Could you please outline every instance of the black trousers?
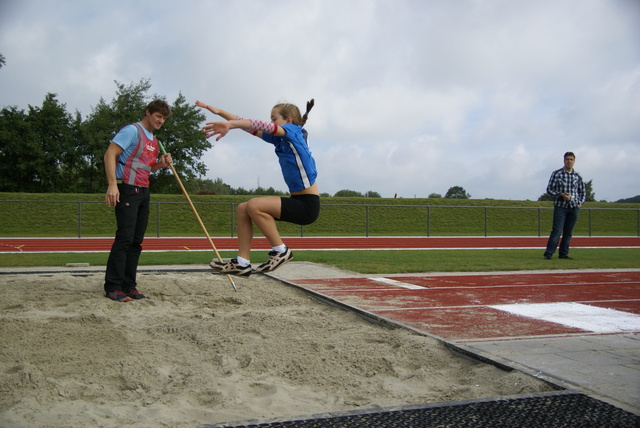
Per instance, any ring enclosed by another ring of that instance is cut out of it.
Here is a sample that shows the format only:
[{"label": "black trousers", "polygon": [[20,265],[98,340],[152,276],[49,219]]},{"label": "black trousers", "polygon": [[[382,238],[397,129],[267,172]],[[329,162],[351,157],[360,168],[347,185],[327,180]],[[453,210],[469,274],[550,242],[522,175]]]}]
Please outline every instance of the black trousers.
[{"label": "black trousers", "polygon": [[115,213],[117,224],[117,229],[115,237],[107,263],[104,288],[107,293],[116,290],[124,290],[137,287],[136,277],[139,258],[142,250],[142,244],[149,220],[150,204],[150,193],[148,187],[141,187],[124,184],[118,184],[120,199],[115,208]]}]

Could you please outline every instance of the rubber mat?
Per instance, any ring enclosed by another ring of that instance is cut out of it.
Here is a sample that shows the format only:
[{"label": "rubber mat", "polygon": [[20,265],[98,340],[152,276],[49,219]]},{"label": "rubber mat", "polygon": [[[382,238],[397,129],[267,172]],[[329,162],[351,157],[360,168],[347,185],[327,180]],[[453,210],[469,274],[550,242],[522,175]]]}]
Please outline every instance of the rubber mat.
[{"label": "rubber mat", "polygon": [[640,426],[640,417],[624,410],[582,394],[551,394],[550,395],[459,404],[365,413],[297,420],[238,425],[205,425],[201,427],[249,427],[346,428],[439,427],[523,427],[550,428],[605,427],[609,428],[620,427],[636,428]]}]

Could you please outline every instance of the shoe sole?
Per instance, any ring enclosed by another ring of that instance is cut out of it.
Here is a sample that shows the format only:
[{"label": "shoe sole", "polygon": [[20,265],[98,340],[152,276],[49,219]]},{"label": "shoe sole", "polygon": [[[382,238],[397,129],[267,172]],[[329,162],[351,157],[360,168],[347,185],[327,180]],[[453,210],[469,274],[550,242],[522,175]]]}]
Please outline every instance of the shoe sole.
[{"label": "shoe sole", "polygon": [[249,267],[249,271],[245,272],[241,271],[226,271],[222,270],[216,265],[213,262],[209,264],[211,268],[220,274],[225,274],[237,276],[242,276],[247,277],[251,275],[255,271],[250,268]]},{"label": "shoe sole", "polygon": [[286,263],[292,260],[293,258],[293,253],[291,253],[291,255],[289,258],[285,259],[278,264],[274,267],[271,268],[258,271],[259,270],[254,270],[254,273],[266,273],[271,272],[277,269]]}]

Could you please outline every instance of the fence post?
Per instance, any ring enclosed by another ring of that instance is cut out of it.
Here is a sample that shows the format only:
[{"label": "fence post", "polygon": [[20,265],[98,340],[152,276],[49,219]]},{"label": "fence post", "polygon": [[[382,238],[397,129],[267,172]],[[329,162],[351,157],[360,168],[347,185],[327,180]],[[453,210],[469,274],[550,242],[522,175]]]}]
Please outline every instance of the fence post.
[{"label": "fence post", "polygon": [[538,237],[541,237],[541,212],[542,208],[540,207],[538,207]]},{"label": "fence post", "polygon": [[488,235],[488,207],[485,207],[484,214],[484,236],[487,237]]},{"label": "fence post", "polygon": [[365,214],[366,212],[365,219],[365,236],[368,237],[369,235],[369,204],[365,205]]},{"label": "fence post", "polygon": [[430,237],[430,222],[431,206],[427,206],[427,237]]},{"label": "fence post", "polygon": [[156,202],[156,237],[159,238],[160,236],[160,202]]},{"label": "fence post", "polygon": [[78,238],[81,238],[81,214],[82,210],[81,208],[82,202],[80,201],[78,201],[77,218],[77,228]]},{"label": "fence post", "polygon": [[592,235],[592,212],[593,212],[591,208],[588,208],[589,212],[589,237],[593,236]]},{"label": "fence post", "polygon": [[230,235],[233,239],[234,235],[234,220],[235,204],[233,201],[231,204],[231,231]]}]

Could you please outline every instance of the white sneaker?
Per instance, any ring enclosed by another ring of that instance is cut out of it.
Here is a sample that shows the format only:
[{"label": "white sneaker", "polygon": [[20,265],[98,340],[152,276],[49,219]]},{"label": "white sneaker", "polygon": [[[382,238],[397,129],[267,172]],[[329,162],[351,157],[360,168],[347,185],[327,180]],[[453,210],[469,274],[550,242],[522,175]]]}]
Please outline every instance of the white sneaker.
[{"label": "white sneaker", "polygon": [[272,271],[276,269],[293,258],[292,252],[287,246],[284,253],[279,253],[274,251],[269,252],[269,259],[265,262],[258,266],[255,270],[256,273],[264,273]]},{"label": "white sneaker", "polygon": [[239,276],[248,276],[252,273],[252,269],[251,265],[245,266],[239,266],[237,259],[232,259],[228,262],[221,262],[218,260],[213,260],[210,264],[211,267],[218,272],[224,274],[229,274]]}]

